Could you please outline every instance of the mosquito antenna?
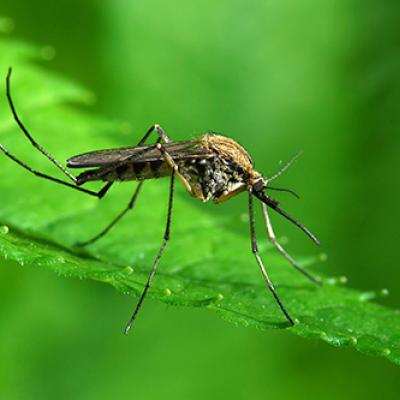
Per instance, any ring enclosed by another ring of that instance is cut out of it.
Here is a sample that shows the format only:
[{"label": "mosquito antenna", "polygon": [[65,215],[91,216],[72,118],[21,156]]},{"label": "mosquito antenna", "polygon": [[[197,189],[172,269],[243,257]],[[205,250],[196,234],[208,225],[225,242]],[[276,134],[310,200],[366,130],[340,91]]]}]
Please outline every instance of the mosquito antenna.
[{"label": "mosquito antenna", "polygon": [[300,151],[294,155],[284,166],[269,178],[266,178],[266,182],[269,182],[274,180],[283,174],[301,155],[302,153],[302,151]]},{"label": "mosquito antenna", "polygon": [[284,188],[279,188],[267,186],[265,189],[267,189],[277,191],[286,192],[291,194],[298,199],[300,198],[298,194],[292,190]]},{"label": "mosquito antenna", "polygon": [[302,224],[296,220],[279,207],[279,203],[275,200],[268,197],[261,191],[253,191],[254,195],[260,200],[268,206],[283,216],[302,230],[315,244],[320,245],[320,243],[318,239]]}]

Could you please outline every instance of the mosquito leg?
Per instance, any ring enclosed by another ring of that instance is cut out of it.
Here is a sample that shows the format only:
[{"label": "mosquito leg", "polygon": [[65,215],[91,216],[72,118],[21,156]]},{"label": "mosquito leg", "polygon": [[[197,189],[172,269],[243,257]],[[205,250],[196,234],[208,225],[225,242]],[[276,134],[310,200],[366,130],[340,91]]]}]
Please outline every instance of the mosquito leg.
[{"label": "mosquito leg", "polygon": [[33,169],[23,162],[18,159],[10,153],[0,144],[0,150],[7,156],[15,162],[33,174],[37,176],[72,188],[78,191],[100,198],[104,196],[112,185],[112,183],[108,183],[101,189],[97,192],[77,186],[77,178],[73,175],[51,155],[36,142],[23,124],[18,115],[11,96],[11,79],[12,69],[9,68],[6,80],[6,96],[14,119],[19,127],[34,147],[38,150],[55,165],[70,179],[76,184],[74,185],[59,179],[40,172]]},{"label": "mosquito leg", "polygon": [[131,199],[126,207],[98,234],[89,240],[82,242],[78,242],[77,245],[82,247],[86,246],[95,242],[101,238],[118,222],[119,222],[126,213],[133,208],[135,204],[141,188],[143,184],[142,180],[137,187]]},{"label": "mosquito leg", "polygon": [[[159,132],[159,136],[156,142],[155,146],[161,146],[160,150],[163,157],[173,170],[175,172],[178,174],[181,180],[184,180],[184,185],[188,187],[191,190],[185,178],[177,171],[178,167],[175,163],[172,158],[164,149],[160,143],[161,139],[167,142],[171,141],[159,125],[153,125],[146,133],[140,141],[137,146],[143,145],[153,131]],[[143,182],[140,182],[130,201],[126,207],[112,220],[110,224],[105,227],[101,232],[88,241],[77,243],[78,246],[85,246],[93,243],[102,237],[118,222],[119,222],[128,211],[133,208],[140,191]]]},{"label": "mosquito leg", "polygon": [[53,177],[35,170],[30,167],[18,159],[6,150],[0,143],[0,149],[4,154],[22,167],[30,172],[36,176],[46,179],[74,189],[87,194],[100,198],[104,196],[111,186],[112,182],[107,183],[101,190],[97,192],[86,189]]},{"label": "mosquito leg", "polygon": [[51,155],[38,144],[31,135],[26,128],[20,119],[18,115],[11,96],[11,83],[10,85],[12,69],[9,68],[6,80],[6,94],[8,102],[12,112],[13,117],[19,127],[34,147],[38,150],[47,158],[58,168],[71,180],[76,183],[77,181],[76,177],[74,176],[62,165]]},{"label": "mosquito leg", "polygon": [[184,186],[188,193],[192,194],[192,190],[190,185],[186,178],[180,173],[178,165],[175,162],[165,149],[160,142],[161,140],[165,143],[172,143],[171,139],[167,136],[164,130],[157,124],[151,126],[139,143],[140,146],[145,142],[152,132],[155,131],[159,136],[159,137],[156,143],[156,146],[160,151],[165,160],[175,172],[178,177]]},{"label": "mosquito leg", "polygon": [[168,143],[172,142],[170,138],[166,135],[165,131],[157,124],[155,124],[151,126],[146,133],[139,143],[138,146],[144,144],[145,142],[151,134],[151,133],[155,131],[159,136],[164,143]]},{"label": "mosquito leg", "polygon": [[[138,144],[138,146],[143,145],[148,138],[154,130],[159,136],[156,142],[155,147],[159,149],[161,154],[165,160],[171,168],[176,174],[183,184],[188,192],[191,193],[191,188],[186,178],[179,172],[179,168],[173,159],[160,142],[162,141],[165,143],[172,143],[171,139],[167,136],[164,130],[157,124],[151,126],[143,137]],[[135,156],[137,157],[137,153]]]},{"label": "mosquito leg", "polygon": [[249,190],[249,207],[250,227],[251,241],[252,247],[252,251],[261,270],[263,276],[268,286],[279,306],[281,310],[291,325],[295,325],[293,319],[291,318],[276,292],[271,280],[270,279],[259,255],[256,237],[255,226],[254,210],[253,203],[253,194]]},{"label": "mosquito leg", "polygon": [[318,285],[322,285],[322,282],[313,276],[301,267],[286,251],[280,244],[277,240],[273,230],[271,222],[268,214],[267,207],[263,202],[262,207],[265,223],[270,241],[277,249],[289,262],[292,266],[302,273],[309,279]]},{"label": "mosquito leg", "polygon": [[179,167],[173,159],[171,155],[167,152],[165,148],[161,143],[157,143],[156,145],[164,159],[178,177],[184,186],[186,190],[189,194],[192,194],[192,189],[189,182],[188,181],[182,174],[179,170]]},{"label": "mosquito leg", "polygon": [[[127,206],[120,213],[98,234],[91,239],[83,242],[79,242],[75,245],[83,247],[87,245],[91,244],[95,242],[102,237],[118,222],[122,219],[127,212],[133,208],[135,204],[140,191],[144,181],[141,181],[135,191],[130,201]],[[146,136],[139,142],[138,146],[144,143]],[[161,141],[161,138],[157,138],[156,145]]]},{"label": "mosquito leg", "polygon": [[162,255],[168,241],[170,237],[170,229],[171,221],[173,206],[174,183],[175,174],[173,170],[171,177],[170,189],[169,196],[168,213],[167,218],[166,227],[162,243],[152,268],[146,284],[141,296],[131,317],[125,329],[125,334],[128,334],[137,315],[140,309],[148,291],[150,287],[154,277]]}]

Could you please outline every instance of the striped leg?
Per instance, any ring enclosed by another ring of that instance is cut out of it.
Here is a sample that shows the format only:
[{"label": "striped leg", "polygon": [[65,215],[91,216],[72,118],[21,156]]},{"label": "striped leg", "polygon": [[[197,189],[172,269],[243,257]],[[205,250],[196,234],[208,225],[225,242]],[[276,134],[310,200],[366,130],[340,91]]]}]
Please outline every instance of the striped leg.
[{"label": "striped leg", "polygon": [[12,99],[11,92],[11,78],[12,70],[13,69],[9,68],[6,80],[6,96],[14,119],[17,124],[21,130],[35,148],[40,152],[48,159],[65,175],[75,183],[77,182],[76,177],[71,174],[67,169],[42,147],[39,145],[28,131],[20,119],[18,115]]},{"label": "striped leg", "polygon": [[[189,194],[192,194],[192,190],[190,185],[186,178],[180,173],[178,166],[173,159],[167,152],[164,147],[161,143],[157,142],[156,147],[160,150],[161,154],[165,160],[178,177],[185,188]],[[153,131],[157,133],[162,142],[167,143],[172,143],[171,139],[167,136],[164,130],[157,123],[149,129],[141,141],[145,141],[150,135]]]},{"label": "striped leg", "polygon": [[[156,132],[159,136],[157,140],[155,145],[160,151],[161,155],[166,161],[171,168],[179,177],[184,184],[186,189],[190,192],[191,190],[189,185],[184,177],[178,172],[178,167],[175,163],[170,155],[166,152],[164,148],[160,142],[170,143],[171,142],[170,138],[166,135],[164,131],[159,125],[155,124],[156,125],[151,126],[136,146],[140,146],[144,144],[151,134],[151,133]],[[133,209],[140,191],[143,184],[143,180],[137,187],[129,203],[103,230],[92,238],[86,241],[77,243],[78,246],[84,246],[89,245],[95,242],[101,238],[115,225],[122,219],[129,210]],[[151,150],[150,147],[147,151]],[[146,149],[142,152],[145,153]]]},{"label": "striped leg", "polygon": [[122,219],[127,212],[133,208],[135,204],[141,188],[144,182],[142,180],[138,185],[131,199],[128,204],[110,223],[100,232],[92,238],[86,241],[76,243],[76,245],[82,247],[86,246],[95,242],[101,238],[108,233],[108,231]]},{"label": "striped leg", "polygon": [[167,218],[166,227],[162,243],[159,250],[158,254],[155,260],[146,284],[141,296],[140,297],[135,309],[125,329],[125,334],[128,334],[137,315],[142,305],[145,298],[150,287],[154,277],[162,255],[167,244],[170,238],[170,230],[172,215],[173,206],[174,186],[174,182],[175,174],[176,173],[172,172],[171,179],[169,197],[168,211]]},{"label": "striped leg", "polygon": [[251,239],[252,251],[261,270],[263,276],[268,286],[280,308],[282,312],[285,316],[291,325],[294,325],[294,322],[279,297],[274,287],[272,282],[269,277],[267,272],[259,255],[256,237],[255,226],[254,210],[253,203],[253,195],[251,191],[249,191],[249,209],[250,227]]},{"label": "striped leg", "polygon": [[274,233],[270,219],[268,214],[267,207],[263,202],[262,207],[265,223],[267,230],[269,238],[272,243],[277,249],[289,262],[292,266],[306,276],[310,280],[318,285],[322,285],[322,282],[313,276],[301,267],[286,251],[280,244],[277,240]]}]

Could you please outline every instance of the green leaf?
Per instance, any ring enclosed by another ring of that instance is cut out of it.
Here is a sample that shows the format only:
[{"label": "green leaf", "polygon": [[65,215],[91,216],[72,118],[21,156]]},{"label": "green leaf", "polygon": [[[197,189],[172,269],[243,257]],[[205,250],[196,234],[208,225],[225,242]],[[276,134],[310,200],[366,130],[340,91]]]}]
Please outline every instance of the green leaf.
[{"label": "green leaf", "polygon": [[[61,275],[92,279],[108,283],[125,293],[138,295],[146,282],[149,270],[160,246],[165,224],[168,192],[168,181],[146,181],[134,211],[104,238],[84,251],[74,247],[74,243],[91,237],[107,224],[127,203],[136,184],[128,183],[116,187],[100,202],[81,193],[34,177],[7,158],[3,156],[0,160],[0,191],[1,195],[0,218],[0,254],[5,259],[13,260],[24,266],[42,266],[50,268]],[[175,204],[171,237],[149,296],[169,304],[209,308],[233,323],[260,328],[288,328],[285,319],[263,281],[250,249],[246,216],[234,215],[230,221],[210,214],[198,203],[189,197],[179,187]],[[141,138],[140,133],[134,134],[123,124],[92,115],[71,103],[89,103],[94,97],[83,88],[28,61],[41,59],[41,48],[3,39],[0,43],[0,74],[5,76],[9,64],[14,68],[12,83],[13,97],[22,120],[41,145],[61,161],[72,155],[95,149],[133,144]],[[335,346],[351,346],[364,353],[383,356],[400,365],[400,313],[371,302],[380,293],[368,292],[364,293],[341,287],[339,279],[324,277],[324,288],[316,287],[291,268],[264,239],[259,225],[260,249],[270,268],[270,274],[286,307],[300,321],[290,331],[304,337],[317,338]],[[31,146],[12,120],[4,95],[0,98],[0,141],[13,154],[36,169],[64,179],[60,172]],[[299,260],[305,268],[316,270],[320,257]],[[238,235],[233,226],[241,227],[244,235]],[[0,89],[4,94],[4,80]]]}]

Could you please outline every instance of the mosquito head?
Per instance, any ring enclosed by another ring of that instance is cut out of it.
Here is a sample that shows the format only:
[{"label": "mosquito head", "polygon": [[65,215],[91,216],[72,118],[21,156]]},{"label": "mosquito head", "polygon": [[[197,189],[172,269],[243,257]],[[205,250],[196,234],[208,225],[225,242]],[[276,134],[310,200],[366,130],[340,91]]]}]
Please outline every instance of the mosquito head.
[{"label": "mosquito head", "polygon": [[266,187],[267,183],[266,179],[261,176],[257,176],[253,181],[251,184],[252,191],[255,192],[262,192]]},{"label": "mosquito head", "polygon": [[251,187],[253,192],[263,192],[266,190],[270,190],[284,192],[290,193],[292,195],[297,198],[299,198],[299,196],[292,190],[284,188],[272,187],[268,185],[269,181],[268,178],[267,178],[259,176],[252,182]]}]

